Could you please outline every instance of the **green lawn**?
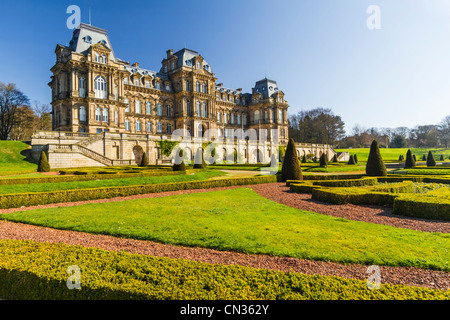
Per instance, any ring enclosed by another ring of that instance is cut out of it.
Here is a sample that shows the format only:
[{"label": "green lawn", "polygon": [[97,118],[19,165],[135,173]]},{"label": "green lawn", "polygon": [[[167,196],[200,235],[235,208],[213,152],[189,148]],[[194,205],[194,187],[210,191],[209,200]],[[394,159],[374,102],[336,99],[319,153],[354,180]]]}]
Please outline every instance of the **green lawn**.
[{"label": "green lawn", "polygon": [[205,171],[201,171],[190,174],[153,176],[118,178],[99,180],[78,181],[68,182],[42,183],[23,184],[5,185],[0,185],[0,194],[28,193],[29,192],[40,192],[66,190],[102,187],[141,185],[163,183],[189,181],[194,181],[203,180],[226,175],[224,172],[216,170],[207,170]]},{"label": "green lawn", "polygon": [[222,250],[233,250],[246,253],[267,254],[337,262],[400,266],[413,266],[450,271],[450,234],[428,233],[376,224],[354,221],[303,211],[279,204],[262,197],[248,187],[230,190],[110,203],[94,204],[72,207],[33,210],[0,215],[0,219],[4,219],[49,227],[154,241],[178,245],[207,247]]},{"label": "green lawn", "polygon": [[16,141],[0,141],[0,176],[32,172],[37,170],[37,165],[27,161],[25,156],[21,154],[26,150],[29,146],[22,142]]},{"label": "green lawn", "polygon": [[322,167],[318,164],[315,166],[310,166],[304,167],[302,163],[302,171],[307,172],[331,172],[329,173],[338,172],[344,172],[361,171],[365,171],[366,167],[364,166],[356,165],[334,164],[329,164],[326,168]]},{"label": "green lawn", "polygon": [[[450,161],[449,159],[450,155],[450,149],[436,149],[415,148],[411,148],[412,153],[415,154],[418,161],[421,161],[424,154],[427,155],[430,150],[434,153],[436,160],[439,160],[441,154],[443,154],[446,161]],[[383,160],[388,161],[397,161],[402,153],[406,159],[406,154],[409,148],[380,148],[380,150]],[[356,154],[358,158],[358,161],[367,161],[370,150],[370,148],[355,148],[353,149],[336,149],[337,152],[348,152],[352,155]]]}]

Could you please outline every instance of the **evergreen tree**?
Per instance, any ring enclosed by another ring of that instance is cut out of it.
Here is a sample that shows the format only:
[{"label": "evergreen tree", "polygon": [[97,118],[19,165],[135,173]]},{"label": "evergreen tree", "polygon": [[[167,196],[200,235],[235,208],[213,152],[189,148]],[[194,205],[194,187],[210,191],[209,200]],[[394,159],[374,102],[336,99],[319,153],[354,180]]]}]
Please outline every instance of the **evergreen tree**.
[{"label": "evergreen tree", "polygon": [[320,163],[320,167],[327,167],[328,163],[327,158],[325,153],[323,153],[320,157],[319,161]]},{"label": "evergreen tree", "polygon": [[415,154],[413,154],[413,158],[416,163],[417,161],[417,159]]},{"label": "evergreen tree", "polygon": [[350,156],[349,160],[347,164],[350,165],[355,165],[356,164],[354,159],[354,155],[350,155]]},{"label": "evergreen tree", "polygon": [[332,159],[333,163],[337,163],[338,161],[337,155],[336,153],[333,157],[333,161]]},{"label": "evergreen tree", "polygon": [[434,158],[434,156],[431,150],[430,150],[427,157],[427,167],[432,167],[436,166],[436,162]]},{"label": "evergreen tree", "polygon": [[50,172],[50,165],[49,165],[47,157],[45,152],[43,151],[41,151],[40,159],[39,160],[38,167],[37,171],[40,172]]},{"label": "evergreen tree", "polygon": [[354,158],[355,164],[359,163],[358,162],[358,159],[356,154],[355,153]]},{"label": "evergreen tree", "polygon": [[283,161],[282,168],[282,181],[291,180],[302,180],[303,178],[302,172],[299,160],[298,161],[294,140],[291,138],[288,143]]},{"label": "evergreen tree", "polygon": [[444,161],[444,156],[442,155],[441,154],[440,161]]},{"label": "evergreen tree", "polygon": [[148,159],[146,153],[144,152],[142,157],[140,165],[141,167],[148,166]]},{"label": "evergreen tree", "polygon": [[206,163],[204,159],[204,153],[202,148],[198,148],[194,160],[194,169],[205,169],[206,167]]},{"label": "evergreen tree", "polygon": [[[182,149],[179,149],[177,153],[176,152],[175,162],[173,165],[173,171],[186,171],[186,168],[183,157],[184,153]],[[179,163],[179,164],[176,163],[180,162]]]},{"label": "evergreen tree", "polygon": [[422,158],[422,161],[426,161],[427,159],[426,155],[424,154]]},{"label": "evergreen tree", "polygon": [[416,164],[416,162],[414,158],[410,149],[408,149],[406,157],[405,166],[405,168],[411,168],[415,166]]},{"label": "evergreen tree", "polygon": [[302,163],[306,163],[307,161],[306,155],[305,153],[302,157]]},{"label": "evergreen tree", "polygon": [[370,151],[368,159],[366,166],[366,174],[369,176],[386,176],[387,172],[386,167],[381,156],[378,143],[376,140],[373,140],[372,145],[371,143]]},{"label": "evergreen tree", "polygon": [[403,155],[400,155],[398,161],[403,161]]}]

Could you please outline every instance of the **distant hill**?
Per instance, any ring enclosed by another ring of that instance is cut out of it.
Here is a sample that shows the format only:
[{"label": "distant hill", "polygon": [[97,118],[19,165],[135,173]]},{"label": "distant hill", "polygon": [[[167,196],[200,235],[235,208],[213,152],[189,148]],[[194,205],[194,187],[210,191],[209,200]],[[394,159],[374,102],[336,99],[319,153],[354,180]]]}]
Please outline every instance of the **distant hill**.
[{"label": "distant hill", "polygon": [[37,169],[37,165],[27,160],[27,155],[29,151],[30,146],[22,142],[18,141],[0,141],[0,176],[7,175],[22,173],[35,172]]}]

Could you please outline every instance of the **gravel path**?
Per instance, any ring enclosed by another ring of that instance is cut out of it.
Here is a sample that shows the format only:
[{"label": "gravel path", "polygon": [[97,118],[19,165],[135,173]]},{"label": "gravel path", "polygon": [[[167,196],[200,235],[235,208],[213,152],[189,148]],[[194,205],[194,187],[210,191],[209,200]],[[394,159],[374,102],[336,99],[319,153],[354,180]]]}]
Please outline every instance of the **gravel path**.
[{"label": "gravel path", "polygon": [[[362,280],[367,279],[367,266],[354,264],[346,265],[330,262],[313,261],[293,258],[248,254],[226,251],[220,251],[196,247],[186,247],[163,244],[150,241],[137,240],[118,238],[110,236],[89,234],[80,232],[60,230],[5,221],[0,221],[0,239],[32,240],[40,242],[61,243],[72,245],[81,245],[87,247],[94,247],[114,251],[124,251],[158,257],[178,258],[187,259],[214,264],[249,266],[249,267],[314,274],[329,276],[337,276]],[[450,273],[441,271],[426,270],[412,267],[380,267],[381,275],[381,283],[400,284],[438,289],[450,289]]]}]

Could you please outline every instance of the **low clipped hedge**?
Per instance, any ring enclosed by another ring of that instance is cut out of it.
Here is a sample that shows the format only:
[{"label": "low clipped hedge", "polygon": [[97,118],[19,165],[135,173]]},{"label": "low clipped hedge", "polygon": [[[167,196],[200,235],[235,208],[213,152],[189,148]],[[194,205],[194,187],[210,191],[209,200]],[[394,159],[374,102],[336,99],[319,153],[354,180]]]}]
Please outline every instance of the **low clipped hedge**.
[{"label": "low clipped hedge", "polygon": [[[393,285],[381,283],[380,289],[368,290],[366,281],[353,279],[251,268],[235,265],[208,264],[203,262],[135,254],[123,251],[117,252],[79,246],[18,240],[0,240],[0,297],[8,299],[33,300],[196,300],[283,300],[291,299],[300,300],[312,299],[317,300],[393,299],[402,300],[449,300],[449,291],[439,290],[401,285]],[[67,270],[70,265],[80,267],[80,288],[69,289],[66,283],[73,283]]]},{"label": "low clipped hedge", "polygon": [[368,186],[372,186],[377,185],[378,181],[376,177],[362,177],[364,178],[356,179],[347,179],[335,180],[315,181],[314,180],[313,185],[319,186],[330,187],[349,187]]},{"label": "low clipped hedge", "polygon": [[23,193],[0,195],[0,208],[14,208],[56,203],[70,202],[88,200],[103,199],[141,194],[153,193],[171,191],[197,189],[206,189],[218,187],[246,185],[255,184],[276,182],[280,180],[280,175],[264,175],[252,177],[207,180],[196,181],[178,182],[156,184],[123,186],[82,189],[77,189],[45,192]]},{"label": "low clipped hedge", "polygon": [[396,198],[393,204],[393,213],[396,214],[414,217],[433,219],[450,221],[450,190],[447,188],[436,189],[425,194],[406,194]]},{"label": "low clipped hedge", "polygon": [[82,174],[70,175],[48,176],[43,177],[23,178],[14,178],[0,179],[0,185],[30,184],[35,183],[44,183],[65,182],[84,181],[95,180],[118,179],[122,178],[143,177],[153,176],[176,175],[190,173],[200,171],[198,170],[188,170],[185,172],[161,171],[145,172],[138,172],[122,173],[102,171],[97,172],[97,174]]},{"label": "low clipped hedge", "polygon": [[356,204],[385,205],[393,206],[395,199],[402,193],[414,192],[414,184],[410,181],[406,181],[401,183],[387,185],[363,188],[314,188],[312,191],[312,199],[335,204],[349,204],[347,203]]}]

